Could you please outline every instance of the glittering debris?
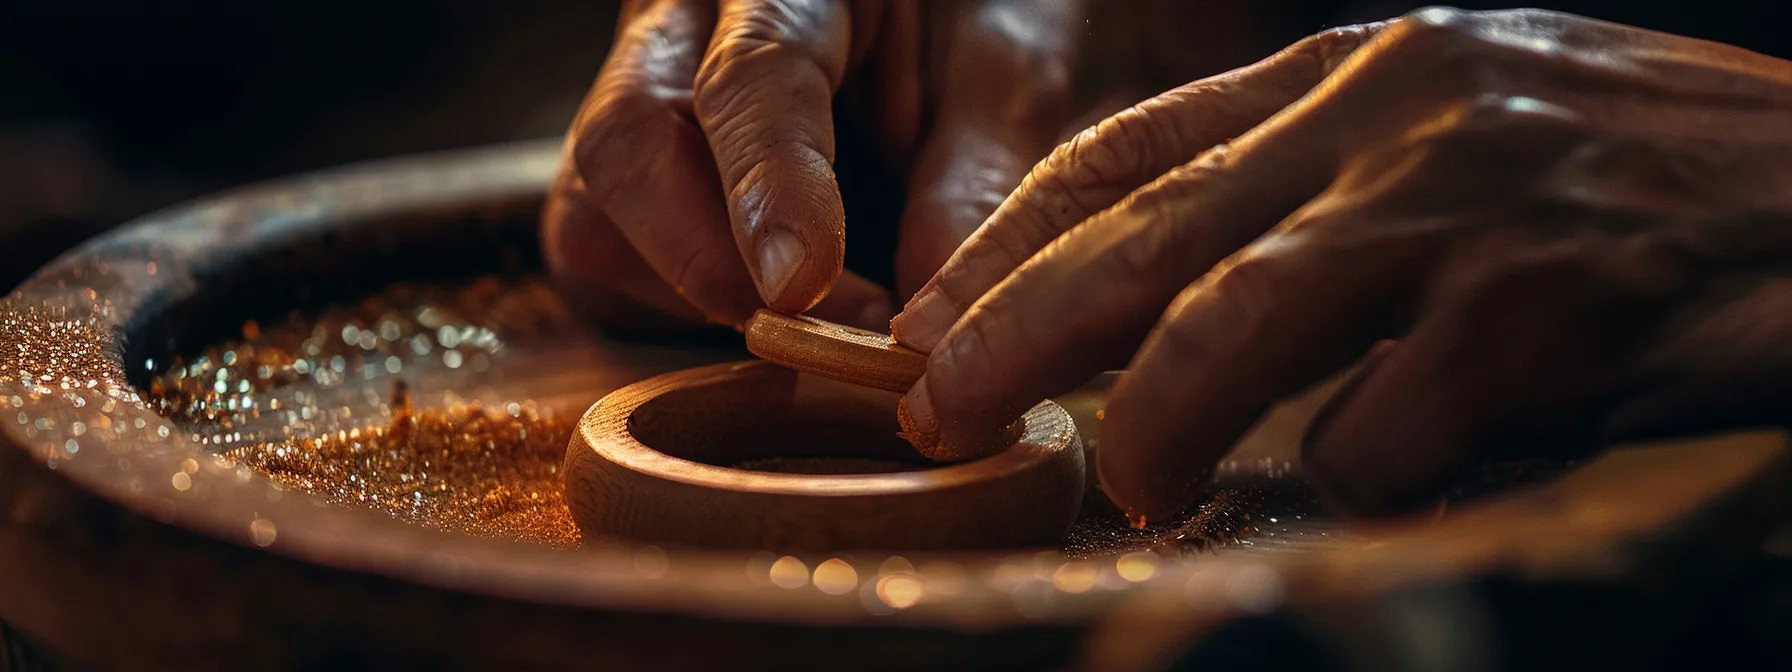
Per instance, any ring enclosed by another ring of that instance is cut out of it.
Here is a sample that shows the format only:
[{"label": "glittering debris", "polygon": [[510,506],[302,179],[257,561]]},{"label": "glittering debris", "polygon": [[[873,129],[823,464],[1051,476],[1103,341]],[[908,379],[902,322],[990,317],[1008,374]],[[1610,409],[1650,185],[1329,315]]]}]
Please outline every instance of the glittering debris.
[{"label": "glittering debris", "polygon": [[1272,494],[1263,486],[1242,485],[1215,490],[1205,500],[1163,523],[1135,527],[1126,515],[1095,493],[1088,498],[1064,545],[1067,555],[1081,558],[1096,557],[1142,550],[1151,550],[1167,556],[1176,556],[1209,551],[1247,539],[1257,530],[1256,518],[1265,499]]},{"label": "glittering debris", "polygon": [[[238,340],[210,347],[189,360],[171,360],[150,383],[150,405],[191,432],[193,440],[286,486],[340,505],[372,509],[421,526],[568,548],[581,544],[566,504],[559,469],[574,424],[548,416],[529,401],[453,405],[435,409],[416,409],[405,381],[411,374],[441,382],[443,372],[456,370],[463,382],[499,374],[491,365],[513,339],[543,335],[570,324],[563,303],[538,279],[512,283],[486,278],[458,287],[399,285],[353,305],[337,307],[311,318],[294,315],[280,323],[245,322]],[[367,395],[373,414],[352,413],[346,404]]]},{"label": "glittering debris", "polygon": [[[267,327],[253,320],[243,323],[241,340],[208,348],[190,359],[179,358],[150,382],[150,393],[162,415],[183,421],[214,423],[225,431],[258,419],[279,402],[262,396],[269,390],[304,381],[318,388],[329,389],[398,375],[419,364],[483,371],[509,338],[533,336],[566,324],[568,314],[559,298],[539,280],[508,284],[496,278],[485,278],[458,289],[401,284],[353,306],[340,307],[310,320],[294,314],[284,323]],[[297,416],[290,425],[311,418]]]},{"label": "glittering debris", "polygon": [[532,404],[523,405],[516,414],[468,404],[439,411],[413,411],[401,385],[391,405],[398,410],[388,426],[366,430],[342,431],[314,438],[255,444],[225,454],[287,486],[306,491],[337,504],[372,508],[423,526],[567,548],[580,546],[580,535],[567,507],[559,467],[574,425],[542,416]]}]

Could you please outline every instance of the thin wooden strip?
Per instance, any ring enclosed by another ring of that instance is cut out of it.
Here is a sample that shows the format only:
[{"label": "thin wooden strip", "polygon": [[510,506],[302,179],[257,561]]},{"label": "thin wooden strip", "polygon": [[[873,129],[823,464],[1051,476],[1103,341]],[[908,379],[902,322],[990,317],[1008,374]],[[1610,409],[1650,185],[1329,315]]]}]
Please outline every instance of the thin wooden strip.
[{"label": "thin wooden strip", "polygon": [[762,309],[745,325],[746,345],[752,353],[766,360],[797,370],[838,381],[895,392],[906,392],[924,373],[927,359],[925,355],[897,344],[890,336],[837,324],[805,316],[790,316]]}]

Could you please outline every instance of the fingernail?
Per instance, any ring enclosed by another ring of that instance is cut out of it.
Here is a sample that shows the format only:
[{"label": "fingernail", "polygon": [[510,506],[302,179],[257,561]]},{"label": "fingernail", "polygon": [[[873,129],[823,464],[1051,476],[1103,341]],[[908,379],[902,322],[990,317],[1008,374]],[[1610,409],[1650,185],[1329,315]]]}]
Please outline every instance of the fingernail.
[{"label": "fingernail", "polygon": [[759,284],[762,297],[769,304],[775,303],[782,295],[803,261],[806,253],[804,244],[795,235],[783,230],[773,230],[759,245]]},{"label": "fingernail", "polygon": [[936,347],[958,317],[958,312],[946,299],[942,292],[933,291],[919,298],[907,309],[890,321],[893,336],[904,345],[922,352],[930,352]]},{"label": "fingernail", "polygon": [[927,379],[924,374],[898,403],[898,418],[901,429],[901,436],[925,456],[931,456],[939,442],[939,434],[928,388]]}]

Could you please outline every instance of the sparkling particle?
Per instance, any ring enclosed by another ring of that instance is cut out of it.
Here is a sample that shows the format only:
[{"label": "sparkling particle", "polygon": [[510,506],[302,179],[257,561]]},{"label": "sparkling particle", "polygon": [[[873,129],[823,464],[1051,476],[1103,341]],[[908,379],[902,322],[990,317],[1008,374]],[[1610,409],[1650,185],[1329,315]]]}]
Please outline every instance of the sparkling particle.
[{"label": "sparkling particle", "polygon": [[190,475],[184,471],[174,473],[171,477],[171,484],[173,488],[179,491],[186,491],[190,489],[192,484]]},{"label": "sparkling particle", "polygon": [[[464,334],[487,333],[485,347],[498,348],[506,329],[537,329],[569,314],[544,284],[527,282],[494,299],[498,284],[480,281],[464,288],[418,287],[398,290],[384,298],[274,325],[244,325],[244,341],[211,348],[190,363],[177,363],[153,381],[152,403],[224,458],[242,466],[238,477],[260,472],[279,486],[305,491],[331,503],[373,509],[416,524],[477,535],[531,542],[559,548],[577,548],[581,538],[566,506],[558,471],[573,426],[538,413],[530,403],[501,403],[489,410],[476,404],[451,404],[446,408],[412,409],[407,391],[378,390],[393,376],[416,368],[442,370],[441,360],[418,362],[410,353],[434,360],[432,338],[441,327],[450,327],[466,346]],[[321,408],[319,389],[351,384],[378,413],[336,404]],[[259,418],[262,409],[281,411],[271,418],[286,425],[267,437],[236,429]],[[371,336],[395,348],[370,354],[360,349]],[[381,418],[381,426],[353,425],[364,417]],[[219,379],[231,385],[221,394],[212,385]],[[236,353],[235,362],[218,366],[228,352]],[[513,326],[486,328],[480,320]],[[186,381],[201,375],[202,387]],[[424,312],[435,322],[425,326]]]}]

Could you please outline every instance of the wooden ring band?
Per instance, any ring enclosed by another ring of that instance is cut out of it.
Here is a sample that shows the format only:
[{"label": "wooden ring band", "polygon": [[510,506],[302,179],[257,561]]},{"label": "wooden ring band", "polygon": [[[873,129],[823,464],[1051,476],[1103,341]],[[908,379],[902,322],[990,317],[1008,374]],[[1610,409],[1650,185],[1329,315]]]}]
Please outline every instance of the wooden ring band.
[{"label": "wooden ring band", "polygon": [[[895,394],[816,377],[761,361],[706,366],[655,377],[612,392],[588,410],[570,443],[564,469],[568,500],[575,520],[587,537],[616,537],[645,542],[797,552],[1037,547],[1057,544],[1079,510],[1085,484],[1082,446],[1070,416],[1054,402],[1044,402],[1024,414],[1016,443],[986,458],[953,465],[931,465],[895,434]],[[880,473],[779,473],[737,468],[740,463],[770,458],[883,460],[905,466]]]}]

